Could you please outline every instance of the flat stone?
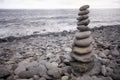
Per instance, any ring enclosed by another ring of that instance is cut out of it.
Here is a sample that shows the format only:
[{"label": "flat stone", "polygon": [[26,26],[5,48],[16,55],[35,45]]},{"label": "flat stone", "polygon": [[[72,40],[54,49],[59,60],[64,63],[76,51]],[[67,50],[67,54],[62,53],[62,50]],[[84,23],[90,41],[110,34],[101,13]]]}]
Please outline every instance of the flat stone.
[{"label": "flat stone", "polygon": [[91,70],[94,65],[94,62],[86,63],[85,63],[74,61],[75,62],[70,62],[72,69],[73,67],[74,72],[79,73],[83,73],[88,71]]},{"label": "flat stone", "polygon": [[83,10],[85,11],[80,11],[78,14],[79,16],[83,15],[87,15],[89,12],[89,10]]},{"label": "flat stone", "polygon": [[91,29],[89,27],[84,25],[81,25],[76,28],[82,32],[85,31],[89,31]]},{"label": "flat stone", "polygon": [[85,63],[93,61],[94,58],[92,53],[91,53],[84,55],[80,55],[73,53],[71,53],[71,57],[72,57],[76,60],[78,61],[85,62]]},{"label": "flat stone", "polygon": [[90,46],[86,47],[79,47],[75,46],[73,47],[73,51],[72,52],[80,55],[87,54],[91,52],[93,48],[92,43]]},{"label": "flat stone", "polygon": [[79,21],[84,20],[90,17],[87,15],[82,15],[78,17],[77,20]]},{"label": "flat stone", "polygon": [[86,19],[78,22],[77,23],[78,26],[83,25],[87,26],[90,22],[90,19]]},{"label": "flat stone", "polygon": [[91,32],[89,31],[84,31],[86,32],[82,32],[76,33],[76,35],[75,36],[77,40],[82,39],[88,38],[91,34]]},{"label": "flat stone", "polygon": [[84,5],[82,6],[81,6],[79,10],[81,11],[85,10],[89,8],[89,5]]},{"label": "flat stone", "polygon": [[75,39],[74,41],[74,45],[80,47],[86,47],[90,46],[91,43],[92,45],[93,39],[91,35],[90,37],[83,39],[79,40]]},{"label": "flat stone", "polygon": [[99,57],[104,58],[106,58],[106,54],[105,56],[104,52],[100,52],[99,55]]}]

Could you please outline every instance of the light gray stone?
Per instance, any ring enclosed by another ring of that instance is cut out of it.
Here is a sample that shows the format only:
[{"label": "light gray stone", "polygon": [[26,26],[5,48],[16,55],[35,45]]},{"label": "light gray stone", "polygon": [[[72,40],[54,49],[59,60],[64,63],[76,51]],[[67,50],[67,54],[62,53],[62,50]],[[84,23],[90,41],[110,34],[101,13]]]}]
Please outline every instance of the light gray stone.
[{"label": "light gray stone", "polygon": [[18,67],[16,68],[14,72],[15,74],[19,74],[21,72],[26,70],[26,69],[30,64],[30,59],[26,59],[18,63]]},{"label": "light gray stone", "polygon": [[38,75],[34,75],[33,78],[35,80],[39,80],[40,77]]},{"label": "light gray stone", "polygon": [[46,78],[42,77],[38,80],[46,80]]},{"label": "light gray stone", "polygon": [[76,33],[75,37],[77,38],[75,39],[79,39],[77,40],[82,39],[88,38],[91,34],[91,32],[90,31],[86,31],[84,32],[80,32]]},{"label": "light gray stone", "polygon": [[33,72],[29,71],[22,71],[24,72],[20,72],[18,75],[19,77],[23,79],[27,79],[32,78],[35,74]]},{"label": "light gray stone", "polygon": [[47,71],[48,75],[53,77],[57,79],[61,77],[60,73],[58,68],[53,68],[55,69],[51,69]]},{"label": "light gray stone", "polygon": [[76,78],[78,79],[76,80],[93,80],[90,76],[86,75],[85,75],[81,77]]},{"label": "light gray stone", "polygon": [[63,80],[68,80],[70,78],[68,76],[64,76],[60,79]]},{"label": "light gray stone", "polygon": [[73,50],[69,47],[66,47],[64,50],[67,52],[71,52]]},{"label": "light gray stone", "polygon": [[101,69],[103,75],[106,76],[106,72],[107,73],[105,65],[103,65]]}]

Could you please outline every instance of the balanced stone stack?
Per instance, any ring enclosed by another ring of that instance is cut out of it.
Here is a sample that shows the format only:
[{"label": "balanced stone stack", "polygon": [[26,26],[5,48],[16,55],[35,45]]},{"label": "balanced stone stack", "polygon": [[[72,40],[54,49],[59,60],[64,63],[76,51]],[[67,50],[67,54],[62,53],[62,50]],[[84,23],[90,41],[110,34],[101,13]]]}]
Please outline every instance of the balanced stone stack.
[{"label": "balanced stone stack", "polygon": [[78,71],[82,73],[82,72],[86,72],[92,68],[94,64],[93,62],[94,60],[92,52],[93,45],[92,44],[93,39],[91,35],[90,29],[89,29],[88,25],[90,22],[89,15],[88,17],[89,12],[88,7],[89,9],[89,5],[85,5],[81,7],[80,6],[80,10],[79,8],[80,12],[78,14],[79,17],[77,18],[78,22],[77,25],[78,25],[77,29],[80,31],[77,33],[76,32],[75,39],[73,45],[71,56],[71,57],[75,60],[71,62],[71,66],[73,67],[74,71],[75,71],[79,72]]}]

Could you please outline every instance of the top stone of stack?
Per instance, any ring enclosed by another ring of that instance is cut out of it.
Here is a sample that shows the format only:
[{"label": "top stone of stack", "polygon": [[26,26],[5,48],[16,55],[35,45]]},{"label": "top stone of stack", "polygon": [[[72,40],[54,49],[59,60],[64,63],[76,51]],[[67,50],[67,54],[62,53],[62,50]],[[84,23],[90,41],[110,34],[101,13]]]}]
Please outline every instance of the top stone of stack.
[{"label": "top stone of stack", "polygon": [[81,7],[78,9],[81,11],[83,11],[89,8],[89,5],[85,5]]}]

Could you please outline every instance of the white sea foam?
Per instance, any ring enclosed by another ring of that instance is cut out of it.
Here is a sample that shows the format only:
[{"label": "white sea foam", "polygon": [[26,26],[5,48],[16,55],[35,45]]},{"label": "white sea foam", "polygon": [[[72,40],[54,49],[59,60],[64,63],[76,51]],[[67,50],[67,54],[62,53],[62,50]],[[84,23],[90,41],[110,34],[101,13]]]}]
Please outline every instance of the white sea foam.
[{"label": "white sea foam", "polygon": [[[67,10],[67,9],[65,10],[0,10],[0,38],[2,38],[10,36],[15,36],[19,37],[20,36],[24,36],[34,34],[38,34],[50,32],[60,32],[65,30],[69,31],[70,30],[76,30],[77,25],[76,24],[77,20],[76,20],[78,12],[78,10],[71,9]],[[108,9],[104,10],[90,10],[90,16],[91,22],[89,26],[91,28],[98,27],[104,25],[120,25],[120,9]]]}]

